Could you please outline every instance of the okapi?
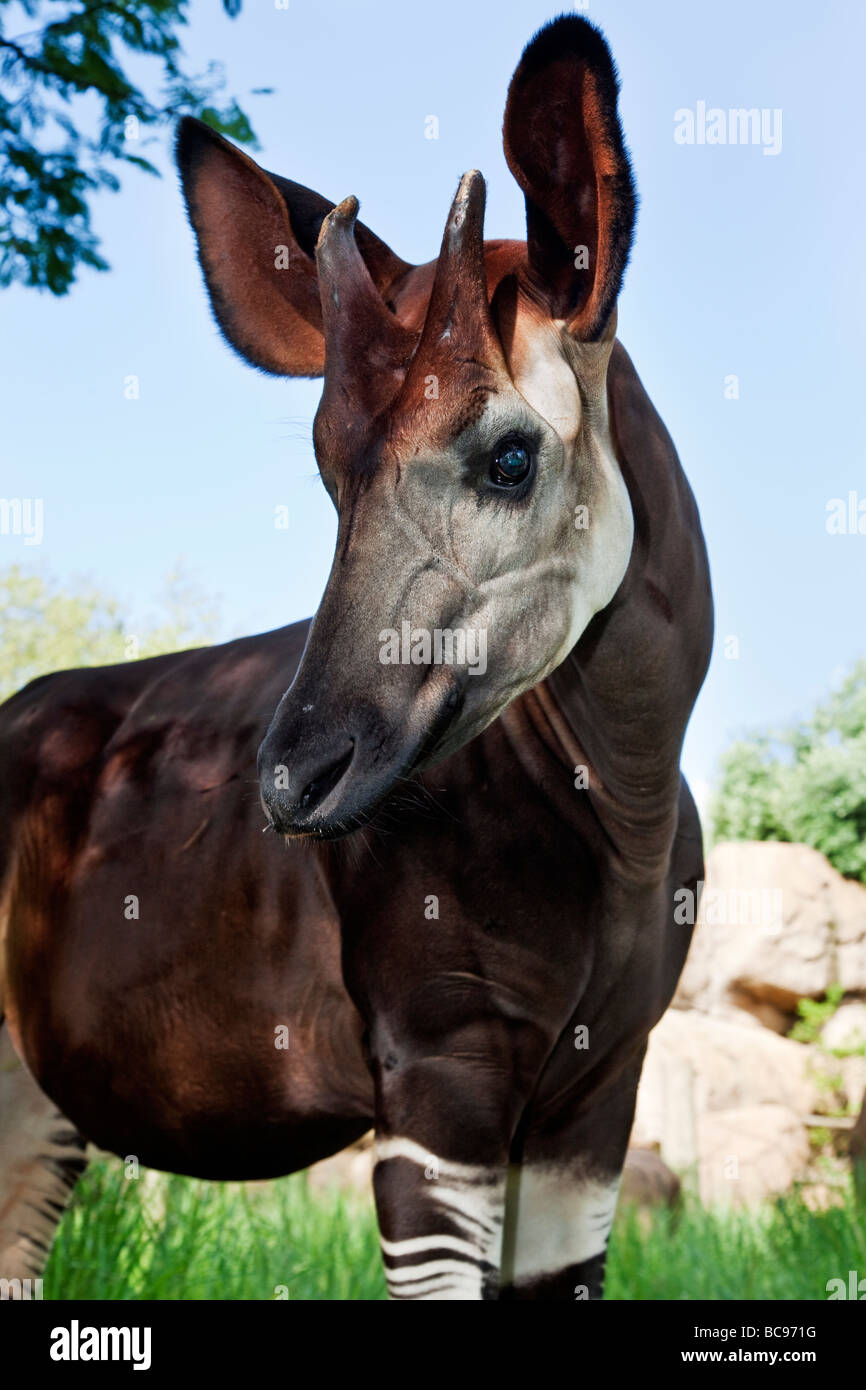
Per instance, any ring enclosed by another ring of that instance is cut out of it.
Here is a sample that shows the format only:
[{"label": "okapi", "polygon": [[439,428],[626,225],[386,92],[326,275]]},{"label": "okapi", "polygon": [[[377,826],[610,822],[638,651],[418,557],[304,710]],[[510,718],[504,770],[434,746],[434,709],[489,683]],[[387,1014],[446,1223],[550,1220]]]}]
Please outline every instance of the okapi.
[{"label": "okapi", "polygon": [[[325,376],[313,435],[318,465],[339,517],[334,564],[315,619],[226,645],[39,678],[6,703],[0,716],[0,848],[5,1028],[22,1062],[1,1077],[0,1277],[37,1273],[88,1142],[156,1168],[214,1179],[261,1179],[301,1169],[376,1129],[375,1197],[389,1291],[395,1299],[571,1299],[602,1294],[605,1255],[648,1033],[671,1000],[690,934],[674,920],[675,893],[703,878],[700,820],[678,764],[685,727],[707,667],[713,620],[706,554],[695,503],[671,441],[615,334],[616,302],[632,240],[637,198],[617,112],[618,78],[604,37],[582,18],[562,17],[541,30],[525,49],[510,86],[504,118],[504,154],[526,198],[527,241],[483,241],[484,180],[474,171],[460,181],[436,261],[410,266],[358,221],[354,197],[337,204],[262,168],[202,123],[182,120],[176,147],[182,185],[213,310],[227,341],[255,366],[280,376]],[[486,635],[486,669],[432,650],[431,632]],[[410,659],[389,652],[409,623]]]}]

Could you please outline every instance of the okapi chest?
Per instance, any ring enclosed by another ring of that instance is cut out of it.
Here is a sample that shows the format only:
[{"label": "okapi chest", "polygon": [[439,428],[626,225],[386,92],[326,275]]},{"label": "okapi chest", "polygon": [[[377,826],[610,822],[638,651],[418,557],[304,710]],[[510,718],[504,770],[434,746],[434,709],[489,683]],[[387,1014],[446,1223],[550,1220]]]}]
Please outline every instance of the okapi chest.
[{"label": "okapi chest", "polygon": [[[177,149],[183,187],[214,312],[230,344],[256,365],[279,375],[325,375],[314,435],[318,465],[340,518],[332,573],[313,624],[139,663],[41,678],[0,711],[0,906],[4,1024],[43,1093],[85,1138],[157,1167],[221,1178],[278,1175],[307,1165],[376,1127],[375,1197],[390,1291],[395,1298],[600,1297],[604,1259],[647,1034],[670,1000],[688,947],[688,930],[674,922],[675,893],[702,878],[701,828],[678,762],[685,728],[708,661],[713,621],[707,564],[696,508],[672,444],[615,335],[616,301],[632,236],[636,198],[616,110],[617,82],[605,40],[587,21],[564,17],[541,31],[525,51],[510,87],[503,128],[507,160],[527,199],[527,242],[483,242],[484,180],[463,176],[435,263],[409,267],[359,222],[354,198],[338,204],[262,169],[200,122],[182,121]],[[0,1175],[0,1265],[5,1252]]]}]

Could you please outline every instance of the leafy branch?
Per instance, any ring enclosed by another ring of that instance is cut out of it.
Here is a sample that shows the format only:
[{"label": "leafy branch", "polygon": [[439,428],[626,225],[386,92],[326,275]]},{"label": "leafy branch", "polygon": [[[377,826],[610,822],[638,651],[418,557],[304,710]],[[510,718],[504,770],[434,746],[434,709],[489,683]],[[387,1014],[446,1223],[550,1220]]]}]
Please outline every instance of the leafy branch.
[{"label": "leafy branch", "polygon": [[[156,138],[147,132],[184,114],[194,114],[240,143],[256,143],[250,122],[234,97],[219,99],[226,83],[221,63],[210,63],[203,74],[191,75],[184,70],[179,32],[187,23],[188,0],[20,0],[14,9],[42,22],[32,33],[7,35],[4,22],[13,0],[0,0],[0,288],[18,282],[62,295],[68,292],[82,264],[101,271],[108,268],[91,225],[90,197],[100,189],[119,190],[118,166],[128,164],[154,175],[159,171],[141,150]],[[133,54],[153,59],[160,70],[161,97],[152,101],[125,70]],[[223,0],[224,9],[233,18],[240,11],[240,0]]]}]

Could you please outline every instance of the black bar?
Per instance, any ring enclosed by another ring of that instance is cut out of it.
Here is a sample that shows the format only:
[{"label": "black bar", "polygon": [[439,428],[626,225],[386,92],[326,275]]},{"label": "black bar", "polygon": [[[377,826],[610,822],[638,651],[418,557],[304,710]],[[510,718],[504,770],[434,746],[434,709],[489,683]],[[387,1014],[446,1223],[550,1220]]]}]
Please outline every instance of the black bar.
[{"label": "black bar", "polygon": [[[0,1306],[0,1344],[6,1368],[17,1351],[22,1365],[56,1379],[99,1376],[100,1371],[143,1378],[185,1373],[258,1376],[279,1370],[294,1381],[298,1355],[331,1374],[343,1351],[355,1361],[370,1353],[374,1336],[403,1335],[402,1314],[393,1307],[382,1313],[325,1304],[319,1313],[307,1302],[21,1302]],[[553,1325],[568,1337],[580,1336],[571,1348],[576,1380],[583,1355],[608,1367],[612,1376],[629,1371],[665,1375],[675,1366],[700,1372],[706,1365],[765,1371],[802,1367],[822,1375],[847,1369],[863,1328],[863,1308],[845,1308],[840,1300],[827,1302],[750,1301],[667,1303],[574,1303],[556,1314]],[[341,1342],[339,1334],[348,1321],[362,1330],[362,1341]],[[90,1360],[81,1355],[93,1348],[110,1356],[115,1347],[129,1359]],[[128,1329],[103,1341],[91,1329]],[[455,1347],[446,1337],[441,1353],[446,1357]],[[71,1357],[77,1351],[78,1359],[55,1359],[60,1351]],[[133,1357],[143,1364],[138,1372],[133,1369]],[[513,1332],[513,1312],[505,1326]]]}]

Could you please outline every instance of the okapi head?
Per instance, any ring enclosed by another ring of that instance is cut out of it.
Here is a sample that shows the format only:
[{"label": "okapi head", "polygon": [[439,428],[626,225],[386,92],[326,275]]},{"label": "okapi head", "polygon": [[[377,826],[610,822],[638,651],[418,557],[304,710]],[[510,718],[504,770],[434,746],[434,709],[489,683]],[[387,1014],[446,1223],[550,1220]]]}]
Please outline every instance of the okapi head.
[{"label": "okapi head", "polygon": [[634,229],[635,192],[617,113],[618,80],[606,42],[590,23],[568,16],[545,27],[526,48],[510,85],[504,120],[504,154],[526,197],[527,242],[483,242],[484,180],[475,170],[463,176],[452,205],[437,261],[417,268],[402,261],[358,220],[354,196],[334,206],[314,192],[264,170],[206,126],[189,118],[180,125],[177,162],[213,310],[226,339],[252,364],[273,374],[325,377],[313,438],[321,476],[340,516],[334,564],[294,682],[282,699],[259,751],[262,797],[271,822],[284,833],[334,837],[360,824],[396,783],[467,742],[561,662],[622,582],[632,548],[633,516],[608,429],[606,373],[615,333],[617,299]]}]

